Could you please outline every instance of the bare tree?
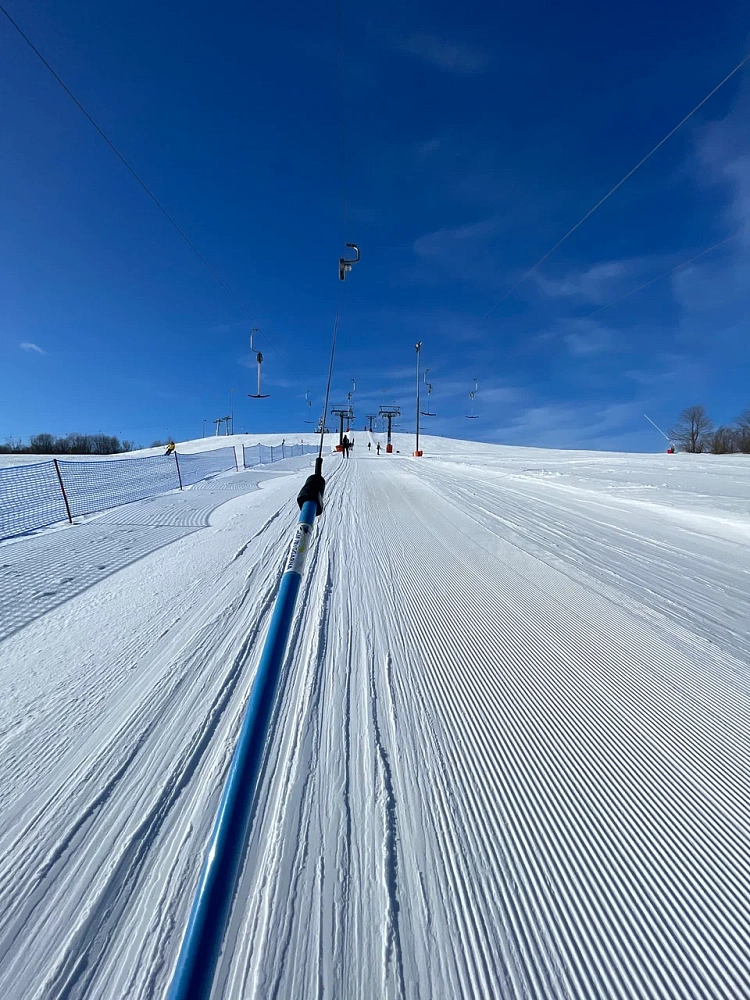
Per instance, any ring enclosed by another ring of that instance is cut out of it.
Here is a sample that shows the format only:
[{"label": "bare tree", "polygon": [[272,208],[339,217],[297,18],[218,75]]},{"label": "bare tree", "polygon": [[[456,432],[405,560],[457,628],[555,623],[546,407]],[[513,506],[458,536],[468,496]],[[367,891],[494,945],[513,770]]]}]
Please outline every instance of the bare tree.
[{"label": "bare tree", "polygon": [[676,425],[670,432],[670,436],[678,445],[680,450],[691,453],[699,453],[705,450],[709,436],[713,428],[713,423],[703,405],[694,405],[683,410]]},{"label": "bare tree", "polygon": [[736,433],[733,428],[723,425],[717,428],[713,433],[707,437],[708,446],[712,454],[729,454],[735,451],[735,443]]},{"label": "bare tree", "polygon": [[28,451],[32,453],[45,455],[54,454],[55,448],[55,440],[54,436],[48,433],[41,433],[31,437]]},{"label": "bare tree", "polygon": [[83,454],[106,455],[133,450],[133,441],[121,442],[117,436],[98,434],[90,435],[74,433],[59,438],[47,433],[33,435],[28,446],[21,440],[8,442],[4,445],[0,445],[0,453],[10,452],[28,454]]},{"label": "bare tree", "polygon": [[736,445],[739,451],[746,454],[750,454],[750,407],[747,407],[736,420],[736,428],[735,435]]}]

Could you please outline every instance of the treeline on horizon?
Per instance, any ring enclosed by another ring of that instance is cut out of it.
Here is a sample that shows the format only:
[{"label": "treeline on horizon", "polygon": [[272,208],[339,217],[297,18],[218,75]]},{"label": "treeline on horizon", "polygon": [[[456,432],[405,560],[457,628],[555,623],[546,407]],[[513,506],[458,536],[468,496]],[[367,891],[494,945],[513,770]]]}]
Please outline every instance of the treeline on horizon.
[{"label": "treeline on horizon", "polygon": [[134,450],[135,446],[133,441],[125,440],[121,441],[117,436],[101,434],[90,434],[70,433],[61,438],[45,432],[31,437],[27,445],[21,440],[10,440],[0,445],[0,454],[71,455],[110,455]]},{"label": "treeline on horizon", "polygon": [[676,424],[670,431],[671,440],[680,452],[723,454],[739,453],[750,454],[750,407],[744,410],[732,424],[715,426],[704,405],[694,405],[683,410]]},{"label": "treeline on horizon", "polygon": [[[722,454],[739,453],[750,454],[750,407],[746,408],[733,423],[715,426],[704,405],[694,405],[684,409],[669,433],[670,440],[678,450],[690,453],[703,453]],[[27,444],[22,440],[8,440],[0,445],[0,454],[63,455],[107,455],[131,452],[137,447],[134,441],[121,439],[115,435],[70,433],[61,437],[46,433],[31,436]],[[161,446],[168,442],[159,440],[152,442],[151,447]]]}]

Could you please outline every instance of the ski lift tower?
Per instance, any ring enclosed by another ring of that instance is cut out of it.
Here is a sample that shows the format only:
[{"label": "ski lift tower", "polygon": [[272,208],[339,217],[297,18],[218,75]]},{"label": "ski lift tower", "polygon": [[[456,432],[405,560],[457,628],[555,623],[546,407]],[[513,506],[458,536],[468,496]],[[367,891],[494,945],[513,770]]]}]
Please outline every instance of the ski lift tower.
[{"label": "ski lift tower", "polygon": [[369,422],[369,432],[373,434],[373,422],[376,418],[378,414],[366,414],[366,418]]},{"label": "ski lift tower", "polygon": [[392,419],[401,415],[400,407],[394,405],[392,406],[383,406],[381,405],[379,409],[379,415],[387,419],[387,437],[386,452],[390,454],[393,450],[391,439]]},{"label": "ski lift tower", "polygon": [[353,411],[351,406],[347,406],[345,407],[335,407],[331,409],[331,414],[339,417],[339,443],[338,450],[343,450],[344,420],[347,420],[347,430],[349,422],[353,419]]}]

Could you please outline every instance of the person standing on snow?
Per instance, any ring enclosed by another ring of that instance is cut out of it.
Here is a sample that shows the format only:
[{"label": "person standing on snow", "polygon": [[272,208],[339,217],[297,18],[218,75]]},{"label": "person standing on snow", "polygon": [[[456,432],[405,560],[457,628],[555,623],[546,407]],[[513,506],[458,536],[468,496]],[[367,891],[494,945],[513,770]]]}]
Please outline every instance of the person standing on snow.
[{"label": "person standing on snow", "polygon": [[344,435],[342,442],[342,449],[344,457],[348,459],[349,455],[349,450],[350,444],[348,436]]},{"label": "person standing on snow", "polygon": [[377,445],[376,449],[378,457],[380,455],[381,447],[380,442],[378,442]]},{"label": "person standing on snow", "polygon": [[368,441],[368,451],[372,450],[371,449],[371,442]]}]

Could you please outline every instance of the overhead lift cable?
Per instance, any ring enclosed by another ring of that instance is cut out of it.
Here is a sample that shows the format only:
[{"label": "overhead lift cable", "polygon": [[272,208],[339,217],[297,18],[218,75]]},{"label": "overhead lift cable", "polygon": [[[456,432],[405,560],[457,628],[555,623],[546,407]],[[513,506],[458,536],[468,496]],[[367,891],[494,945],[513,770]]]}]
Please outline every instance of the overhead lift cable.
[{"label": "overhead lift cable", "polygon": [[[360,258],[360,251],[356,244],[347,242],[348,230],[348,211],[345,104],[343,25],[343,13],[342,0],[337,0],[338,76],[340,134],[340,158],[343,224],[343,233],[346,247],[354,251],[355,258],[339,257],[339,280],[343,283],[347,275]],[[325,423],[327,418],[339,323],[343,288],[340,283],[338,293],[332,334],[330,356],[323,412],[320,424],[320,436],[318,462],[322,464],[322,456],[324,443]]]},{"label": "overhead lift cable", "polygon": [[529,277],[590,217],[643,165],[722,87],[750,60],[750,52],[680,121],[630,170],[553,245],[548,251],[509,288],[499,300],[484,313],[481,319],[485,319],[497,308]]},{"label": "overhead lift cable", "polygon": [[657,282],[673,274],[735,239],[743,233],[744,229],[740,229],[729,236],[683,261],[673,267],[618,297],[598,307],[584,317],[584,321],[636,294]]},{"label": "overhead lift cable", "polygon": [[[252,317],[218,274],[123,155],[62,79],[40,51],[2,4],[0,4],[0,11],[14,28],[91,125],[167,220],[244,316],[252,323]],[[298,381],[302,381],[285,357],[272,343],[271,347],[284,363]]]}]

